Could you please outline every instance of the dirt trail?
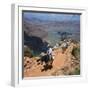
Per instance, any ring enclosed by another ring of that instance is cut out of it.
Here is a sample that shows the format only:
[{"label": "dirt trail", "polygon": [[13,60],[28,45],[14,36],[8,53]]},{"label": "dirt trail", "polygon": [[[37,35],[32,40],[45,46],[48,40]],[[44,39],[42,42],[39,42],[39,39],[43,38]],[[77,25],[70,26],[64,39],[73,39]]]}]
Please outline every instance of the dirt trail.
[{"label": "dirt trail", "polygon": [[55,60],[53,62],[53,66],[57,68],[59,68],[63,66],[65,62],[66,58],[66,55],[61,53],[63,52],[59,50],[56,51]]},{"label": "dirt trail", "polygon": [[[40,71],[43,69],[43,65],[39,64],[39,66],[36,61],[38,59],[32,58],[30,58],[26,59],[26,63],[28,61],[32,61],[33,63],[28,65],[26,65],[30,67],[27,69],[24,68],[24,77],[36,77],[43,76],[47,76],[58,75],[56,74],[60,75],[63,75],[60,69],[62,69],[65,65],[70,66],[70,69],[72,67],[69,65],[72,65],[69,63],[72,63],[72,58],[71,60],[72,57],[71,52],[74,46],[74,44],[71,44],[66,50],[64,53],[65,54],[63,54],[61,49],[59,48],[53,51],[53,52],[55,56],[52,66],[54,67],[45,71]],[[59,74],[58,73],[59,71]]]}]

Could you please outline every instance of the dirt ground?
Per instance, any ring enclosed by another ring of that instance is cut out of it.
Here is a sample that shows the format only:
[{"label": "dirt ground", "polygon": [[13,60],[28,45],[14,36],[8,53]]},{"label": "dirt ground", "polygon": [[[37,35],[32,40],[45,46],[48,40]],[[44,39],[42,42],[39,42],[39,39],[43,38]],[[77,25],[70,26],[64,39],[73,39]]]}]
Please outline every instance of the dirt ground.
[{"label": "dirt ground", "polygon": [[45,71],[42,71],[44,65],[40,64],[37,63],[37,59],[40,57],[28,58],[30,57],[25,57],[24,60],[24,77],[33,77],[46,76],[50,76],[63,75],[63,73],[61,69],[64,67],[66,66],[64,65],[68,65],[68,67],[66,69],[72,64],[69,63],[72,63],[72,57],[71,52],[73,48],[74,45],[72,43],[66,50],[63,54],[62,51],[63,50],[59,48],[53,51],[53,52],[55,55],[54,61],[53,61],[52,65],[53,67],[52,68]]}]

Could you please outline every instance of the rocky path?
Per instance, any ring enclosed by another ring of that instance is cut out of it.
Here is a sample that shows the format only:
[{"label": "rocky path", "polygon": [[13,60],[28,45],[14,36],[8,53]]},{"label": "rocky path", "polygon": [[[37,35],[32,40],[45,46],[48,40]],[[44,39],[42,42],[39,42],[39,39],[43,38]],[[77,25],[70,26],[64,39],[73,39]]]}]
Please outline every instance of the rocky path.
[{"label": "rocky path", "polygon": [[71,56],[72,58],[71,53],[71,52],[73,48],[73,44],[72,44],[65,50],[67,51],[63,54],[61,49],[60,48],[56,50],[55,50],[52,52],[56,55],[55,56],[52,66],[54,67],[45,71],[40,71],[43,69],[43,65],[40,64],[38,65],[35,58],[28,58],[28,56],[26,60],[25,60],[27,64],[27,61],[31,61],[31,65],[30,62],[27,66],[30,68],[26,69],[27,67],[24,68],[24,77],[34,77],[45,76],[49,76],[58,75],[59,72],[59,75],[63,75],[62,71],[60,69],[64,67],[64,66],[68,64],[69,65],[71,64],[67,63],[71,61]]}]

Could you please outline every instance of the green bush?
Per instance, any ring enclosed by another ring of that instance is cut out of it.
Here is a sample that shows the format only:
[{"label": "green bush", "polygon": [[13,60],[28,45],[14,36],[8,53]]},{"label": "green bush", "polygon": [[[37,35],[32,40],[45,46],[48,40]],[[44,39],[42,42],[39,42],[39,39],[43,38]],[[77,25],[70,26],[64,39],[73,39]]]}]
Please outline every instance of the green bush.
[{"label": "green bush", "polygon": [[80,47],[75,47],[74,49],[73,47],[72,54],[75,58],[79,60],[80,58]]},{"label": "green bush", "polygon": [[27,47],[25,48],[24,49],[24,56],[31,57],[29,58],[33,57],[33,54],[31,49]]},{"label": "green bush", "polygon": [[68,75],[80,75],[80,68],[78,68],[80,67],[76,68],[72,71],[69,72]]},{"label": "green bush", "polygon": [[76,74],[74,75],[80,75],[80,68],[76,68],[74,73]]},{"label": "green bush", "polygon": [[39,55],[41,53],[39,52],[34,50],[28,47],[25,47],[24,50],[24,56],[26,56],[32,58],[30,57],[35,57]]}]

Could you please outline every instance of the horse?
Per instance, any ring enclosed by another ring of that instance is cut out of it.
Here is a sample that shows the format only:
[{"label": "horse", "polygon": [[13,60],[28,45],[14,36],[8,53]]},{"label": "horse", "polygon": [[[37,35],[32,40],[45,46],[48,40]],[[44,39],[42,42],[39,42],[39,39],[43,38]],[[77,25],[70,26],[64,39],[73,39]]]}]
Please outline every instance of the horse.
[{"label": "horse", "polygon": [[38,64],[44,65],[43,66],[44,68],[40,71],[44,71],[45,69],[45,71],[52,68],[53,66],[52,67],[53,60],[54,60],[52,56],[51,57],[51,59],[49,58],[50,56],[47,54],[41,57],[41,58],[37,60]]}]

